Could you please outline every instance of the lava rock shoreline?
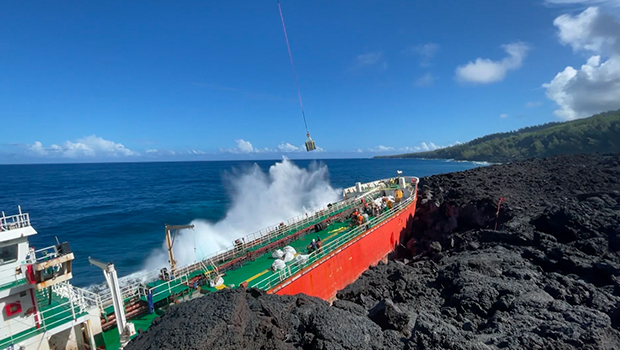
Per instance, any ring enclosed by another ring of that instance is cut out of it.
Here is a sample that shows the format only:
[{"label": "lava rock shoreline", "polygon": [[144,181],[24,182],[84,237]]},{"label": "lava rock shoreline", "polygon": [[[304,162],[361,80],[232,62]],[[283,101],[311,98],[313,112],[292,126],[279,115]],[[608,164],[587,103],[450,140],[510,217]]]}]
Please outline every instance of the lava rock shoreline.
[{"label": "lava rock shoreline", "polygon": [[133,339],[125,349],[369,349],[620,349],[620,154],[562,156],[529,160],[428,177],[420,180],[418,207],[409,232],[390,261],[370,268],[355,282],[339,292],[333,304],[306,295],[286,296],[270,295],[258,290],[225,290],[174,306],[145,332]]}]

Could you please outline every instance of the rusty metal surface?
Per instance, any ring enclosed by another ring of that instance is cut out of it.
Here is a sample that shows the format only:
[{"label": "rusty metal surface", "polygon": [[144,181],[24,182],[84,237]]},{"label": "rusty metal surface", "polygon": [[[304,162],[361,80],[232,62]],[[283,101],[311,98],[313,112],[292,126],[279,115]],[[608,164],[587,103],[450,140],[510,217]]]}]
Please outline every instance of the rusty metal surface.
[{"label": "rusty metal surface", "polygon": [[65,263],[74,259],[74,257],[73,253],[69,253],[59,257],[48,260],[43,262],[37,263],[35,263],[33,267],[35,271],[39,271],[58,265]]}]

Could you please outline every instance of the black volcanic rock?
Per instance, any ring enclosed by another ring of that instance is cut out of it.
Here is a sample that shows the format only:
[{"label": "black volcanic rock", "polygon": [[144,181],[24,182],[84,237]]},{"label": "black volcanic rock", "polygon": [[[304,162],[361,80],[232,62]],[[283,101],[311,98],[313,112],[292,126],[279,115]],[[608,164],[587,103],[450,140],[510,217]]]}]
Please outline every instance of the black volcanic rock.
[{"label": "black volcanic rock", "polygon": [[154,323],[148,330],[131,341],[125,349],[158,349],[294,349],[298,348],[325,349],[377,349],[390,348],[399,344],[387,342],[380,327],[371,321],[368,317],[354,314],[331,306],[325,301],[304,295],[292,296],[271,295],[255,289],[248,290],[236,289],[222,291],[176,305]]},{"label": "black volcanic rock", "polygon": [[389,299],[385,299],[376,304],[368,313],[368,317],[376,323],[383,329],[390,329],[403,331],[407,328],[410,318],[408,314],[404,312]]},{"label": "black volcanic rock", "polygon": [[418,208],[409,233],[404,237],[396,259],[369,269],[355,282],[339,292],[333,305],[309,296],[277,296],[254,290],[221,291],[173,307],[147,331],[130,342],[126,349],[381,349],[620,349],[620,154],[563,156],[498,165],[421,179]]}]

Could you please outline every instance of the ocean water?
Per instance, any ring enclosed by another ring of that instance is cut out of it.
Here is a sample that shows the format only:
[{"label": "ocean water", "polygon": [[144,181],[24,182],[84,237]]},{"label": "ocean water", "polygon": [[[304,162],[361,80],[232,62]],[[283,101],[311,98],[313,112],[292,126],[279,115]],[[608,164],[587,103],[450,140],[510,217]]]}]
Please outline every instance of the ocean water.
[{"label": "ocean water", "polygon": [[18,205],[22,206],[22,211],[30,213],[31,223],[38,232],[29,242],[37,249],[55,244],[56,240],[69,242],[75,255],[73,284],[83,287],[103,282],[104,278],[99,268],[89,265],[88,257],[114,262],[120,276],[165,265],[167,260],[163,249],[164,237],[164,224],[196,224],[195,231],[182,231],[175,243],[175,253],[180,263],[194,261],[211,252],[230,244],[237,238],[338,199],[342,188],[352,186],[358,181],[365,182],[396,175],[396,170],[402,170],[404,175],[421,176],[471,169],[481,164],[437,160],[397,159],[331,159],[331,160],[196,162],[12,165],[0,165],[0,209],[8,215],[16,214]]}]

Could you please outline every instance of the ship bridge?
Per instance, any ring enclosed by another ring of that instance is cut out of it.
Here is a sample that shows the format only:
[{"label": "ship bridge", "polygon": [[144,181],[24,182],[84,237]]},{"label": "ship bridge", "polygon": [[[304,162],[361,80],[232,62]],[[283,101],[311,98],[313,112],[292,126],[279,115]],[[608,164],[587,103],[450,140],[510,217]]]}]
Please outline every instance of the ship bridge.
[{"label": "ship bridge", "polygon": [[67,348],[85,349],[85,344],[90,344],[91,349],[95,348],[94,334],[100,332],[99,314],[101,300],[98,295],[73,286],[68,282],[72,278],[71,263],[74,257],[68,244],[64,243],[42,248],[37,250],[29,246],[28,238],[38,232],[30,224],[30,216],[19,209],[19,214],[6,216],[3,211],[0,220],[0,324],[0,349],[37,349],[41,350]]}]

